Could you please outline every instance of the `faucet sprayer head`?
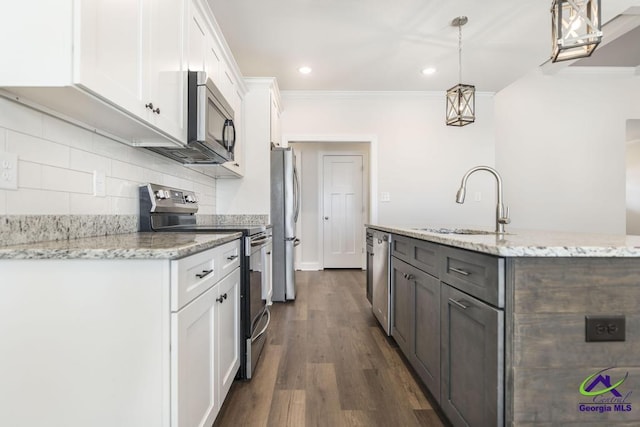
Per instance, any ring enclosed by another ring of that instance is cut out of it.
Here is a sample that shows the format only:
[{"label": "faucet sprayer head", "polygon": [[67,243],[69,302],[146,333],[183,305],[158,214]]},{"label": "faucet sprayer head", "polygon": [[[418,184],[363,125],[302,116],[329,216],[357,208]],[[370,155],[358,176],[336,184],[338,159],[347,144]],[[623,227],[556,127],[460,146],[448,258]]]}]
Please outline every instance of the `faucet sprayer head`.
[{"label": "faucet sprayer head", "polygon": [[464,203],[466,191],[465,187],[460,187],[456,195],[456,202],[460,204]]}]

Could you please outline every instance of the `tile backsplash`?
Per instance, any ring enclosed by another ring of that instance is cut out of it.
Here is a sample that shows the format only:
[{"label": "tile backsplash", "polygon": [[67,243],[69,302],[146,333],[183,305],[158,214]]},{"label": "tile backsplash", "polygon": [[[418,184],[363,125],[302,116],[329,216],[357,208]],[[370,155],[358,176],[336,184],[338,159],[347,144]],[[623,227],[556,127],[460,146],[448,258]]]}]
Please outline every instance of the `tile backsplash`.
[{"label": "tile backsplash", "polygon": [[[131,147],[4,98],[0,96],[0,152],[15,153],[18,157],[18,190],[0,189],[0,216],[45,215],[138,215],[138,185],[151,182],[195,191],[200,201],[200,214],[215,214],[215,202],[216,182],[214,178],[199,171],[194,170],[142,148]],[[105,175],[105,196],[94,196],[94,175],[96,171]]]}]

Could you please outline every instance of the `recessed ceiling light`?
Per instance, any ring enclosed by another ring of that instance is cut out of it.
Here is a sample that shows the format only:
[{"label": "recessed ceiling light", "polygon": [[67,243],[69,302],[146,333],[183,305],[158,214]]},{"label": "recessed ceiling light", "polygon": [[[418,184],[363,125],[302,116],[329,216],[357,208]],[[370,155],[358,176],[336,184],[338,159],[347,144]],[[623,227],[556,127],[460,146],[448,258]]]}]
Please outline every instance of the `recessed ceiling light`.
[{"label": "recessed ceiling light", "polygon": [[310,74],[312,70],[310,67],[306,66],[302,66],[297,70],[302,74]]},{"label": "recessed ceiling light", "polygon": [[436,68],[432,67],[427,67],[422,70],[422,74],[425,75],[431,75],[435,73],[436,72]]}]

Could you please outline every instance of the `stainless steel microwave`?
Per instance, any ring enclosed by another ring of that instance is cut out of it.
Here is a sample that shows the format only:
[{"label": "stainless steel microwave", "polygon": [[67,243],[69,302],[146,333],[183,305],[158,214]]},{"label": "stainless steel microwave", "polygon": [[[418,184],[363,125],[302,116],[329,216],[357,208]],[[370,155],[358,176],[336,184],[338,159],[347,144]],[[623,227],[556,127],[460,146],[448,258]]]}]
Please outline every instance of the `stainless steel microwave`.
[{"label": "stainless steel microwave", "polygon": [[208,78],[205,72],[195,72],[189,71],[188,76],[188,144],[200,146],[201,150],[210,152],[212,157],[219,158],[220,163],[234,160],[234,149],[236,137],[234,122],[234,112],[212,80]]},{"label": "stainless steel microwave", "polygon": [[147,147],[148,149],[185,164],[218,164],[234,160],[234,148],[236,140],[236,135],[234,123],[234,112],[212,80],[208,78],[205,72],[197,72],[189,71],[187,86],[187,145],[182,147]]}]

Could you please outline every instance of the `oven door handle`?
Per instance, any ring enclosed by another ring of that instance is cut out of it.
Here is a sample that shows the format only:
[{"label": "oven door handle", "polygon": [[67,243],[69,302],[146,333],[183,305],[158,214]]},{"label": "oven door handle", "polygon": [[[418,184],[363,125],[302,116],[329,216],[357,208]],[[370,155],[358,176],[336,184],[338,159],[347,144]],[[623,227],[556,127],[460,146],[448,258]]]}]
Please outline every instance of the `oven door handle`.
[{"label": "oven door handle", "polygon": [[251,240],[251,245],[252,247],[261,245],[265,243],[271,239],[271,237],[267,236],[263,236],[265,237],[261,237],[254,239]]},{"label": "oven door handle", "polygon": [[270,323],[271,316],[268,307],[265,307],[265,308],[261,317],[260,320],[262,320],[263,319],[266,313],[267,319],[266,323],[260,332],[256,334],[257,335],[251,337],[251,341],[252,343],[259,339],[266,331]]}]

